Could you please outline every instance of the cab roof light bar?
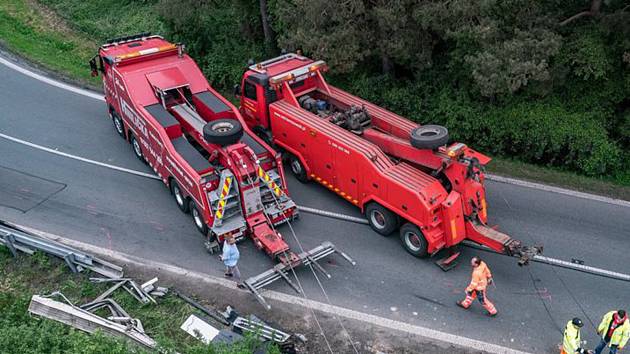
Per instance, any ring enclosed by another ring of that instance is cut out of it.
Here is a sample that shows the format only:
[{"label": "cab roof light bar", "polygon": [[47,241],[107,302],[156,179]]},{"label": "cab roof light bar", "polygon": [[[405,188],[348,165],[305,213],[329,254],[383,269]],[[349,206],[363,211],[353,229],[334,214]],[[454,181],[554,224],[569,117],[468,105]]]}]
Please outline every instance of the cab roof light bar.
[{"label": "cab roof light bar", "polygon": [[106,40],[106,44],[102,45],[103,48],[120,45],[121,44],[127,43],[138,40],[145,40],[155,38],[163,39],[163,37],[159,35],[153,35],[149,32],[143,32],[134,35],[118,37]]},{"label": "cab roof light bar", "polygon": [[277,85],[285,81],[289,81],[300,77],[305,75],[314,73],[319,69],[326,70],[328,65],[322,60],[292,70],[291,71],[276,75],[269,80],[272,85]]},{"label": "cab roof light bar", "polygon": [[299,55],[295,53],[289,53],[287,54],[281,55],[277,57],[260,62],[249,66],[249,69],[255,71],[259,73],[264,73],[267,67],[273,64],[276,64],[280,62],[292,59],[297,59],[302,61],[306,61],[310,59],[303,56]]}]

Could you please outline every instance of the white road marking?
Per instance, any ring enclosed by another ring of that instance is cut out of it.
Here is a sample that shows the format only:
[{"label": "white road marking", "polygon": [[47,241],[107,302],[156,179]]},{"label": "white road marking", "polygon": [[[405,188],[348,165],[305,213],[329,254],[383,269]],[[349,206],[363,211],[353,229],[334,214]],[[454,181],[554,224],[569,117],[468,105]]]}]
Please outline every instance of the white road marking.
[{"label": "white road marking", "polygon": [[[621,200],[567,189],[506,177],[490,174],[486,174],[488,180],[515,185],[550,192],[606,203],[626,207],[630,207],[630,201]],[[103,95],[92,91],[83,89],[54,80],[26,69],[4,58],[0,57],[0,63],[10,68],[30,77],[56,87],[78,94],[98,100],[104,101]]]},{"label": "white road marking", "polygon": [[97,100],[104,101],[103,95],[92,91],[83,89],[67,84],[57,81],[26,69],[0,56],[0,63],[27,76],[50,85],[75,93],[81,95],[92,98]]},{"label": "white road marking", "polygon": [[70,154],[59,151],[39,145],[23,140],[1,133],[0,132],[0,137],[14,142],[57,155],[100,166],[123,172],[128,173],[139,176],[158,180],[162,181],[158,176],[151,174],[138,171],[117,166],[93,160]]},{"label": "white road marking", "polygon": [[[286,303],[300,306],[322,312],[334,316],[341,316],[348,319],[355,320],[381,327],[402,332],[459,347],[464,347],[495,354],[526,354],[527,352],[515,350],[510,348],[488,343],[473,339],[403,322],[365,313],[350,309],[303,298],[267,289],[264,294],[267,298]],[[203,282],[213,286],[217,285],[238,291],[234,282],[226,279],[186,269],[169,264],[141,258],[124,253],[105,249],[100,247],[23,226],[13,224],[26,231],[94,254],[103,257],[107,257],[122,264],[131,264],[141,267],[147,267],[167,272],[173,275]]]},{"label": "white road marking", "polygon": [[625,207],[630,207],[630,201],[616,199],[598,195],[576,191],[558,187],[532,182],[506,177],[490,174],[486,174],[486,178],[492,181],[514,185],[550,192],[561,194],[584,199],[592,200]]},{"label": "white road marking", "polygon": [[[0,137],[14,142],[38,149],[54,154],[115,170],[161,181],[161,178],[156,175],[142,172],[108,164],[55,150],[39,145],[0,133]],[[594,267],[587,266],[547,257],[541,256],[535,256],[534,261],[545,263],[550,265],[579,271],[624,281],[630,281],[630,275]],[[329,211],[298,205],[298,208],[302,211],[326,217],[334,218],[342,220],[362,224],[369,224],[366,219]]]}]

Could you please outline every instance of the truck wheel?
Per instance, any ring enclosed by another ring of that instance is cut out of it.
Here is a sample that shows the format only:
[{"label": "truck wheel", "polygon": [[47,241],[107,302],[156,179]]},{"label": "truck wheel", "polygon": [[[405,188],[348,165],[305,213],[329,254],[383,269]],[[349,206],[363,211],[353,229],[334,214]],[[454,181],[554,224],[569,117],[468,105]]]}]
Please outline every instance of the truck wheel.
[{"label": "truck wheel", "polygon": [[125,132],[123,120],[121,119],[115,111],[110,111],[110,115],[112,118],[113,124],[118,134],[123,138],[125,138]]},{"label": "truck wheel", "polygon": [[191,200],[189,204],[189,208],[191,212],[195,226],[196,226],[197,230],[205,236],[208,234],[208,228],[203,218],[202,214],[199,210],[194,201]]},{"label": "truck wheel", "polygon": [[272,133],[268,130],[264,128],[260,127],[254,127],[253,131],[254,131],[256,135],[262,139],[266,144],[275,149],[276,147],[274,146]]},{"label": "truck wheel", "polygon": [[308,182],[307,174],[306,173],[306,169],[303,165],[299,158],[296,156],[291,154],[288,160],[291,171],[298,181],[304,183]]},{"label": "truck wheel", "polygon": [[171,180],[170,185],[171,193],[173,196],[180,210],[185,213],[188,213],[189,209],[189,204],[184,197],[181,189],[175,180]]},{"label": "truck wheel", "polygon": [[243,134],[243,128],[240,122],[234,119],[217,119],[219,120],[212,121],[204,125],[203,130],[203,134],[204,138],[207,142],[223,146],[231,145],[239,141]]},{"label": "truck wheel", "polygon": [[439,125],[425,125],[416,128],[412,130],[410,137],[410,141],[411,145],[419,149],[435,149],[448,143],[449,137],[447,128]]},{"label": "truck wheel", "polygon": [[397,215],[384,207],[377,203],[374,202],[367,205],[366,209],[365,214],[372,229],[383,236],[387,236],[393,232],[397,228],[398,224],[398,220]]},{"label": "truck wheel", "polygon": [[400,229],[400,237],[403,247],[411,254],[416,257],[420,257],[420,258],[428,256],[428,243],[425,238],[420,229],[416,225],[409,223],[405,223]]},{"label": "truck wheel", "polygon": [[130,141],[133,151],[137,158],[142,161],[145,162],[145,159],[142,152],[140,144],[133,134],[132,136],[131,134]]}]

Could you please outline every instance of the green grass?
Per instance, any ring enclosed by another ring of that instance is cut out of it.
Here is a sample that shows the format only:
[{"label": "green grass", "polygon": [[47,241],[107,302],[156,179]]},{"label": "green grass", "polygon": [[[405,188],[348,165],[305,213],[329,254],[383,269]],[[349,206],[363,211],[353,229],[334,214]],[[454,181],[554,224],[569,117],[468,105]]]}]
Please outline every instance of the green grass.
[{"label": "green grass", "polygon": [[144,0],[110,0],[88,1],[66,0],[37,0],[42,4],[51,9],[62,18],[76,31],[83,34],[99,43],[113,37],[149,31],[155,34],[163,34],[165,30],[154,10],[154,4],[158,1]]},{"label": "green grass", "polygon": [[572,172],[563,171],[553,168],[547,168],[533,165],[514,160],[502,158],[494,158],[488,166],[487,171],[498,175],[532,181],[580,191],[602,195],[617,199],[630,200],[630,176],[620,176],[615,179],[609,178],[600,178],[583,176]]},{"label": "green grass", "polygon": [[[113,0],[91,1],[65,0],[2,0],[0,4],[0,42],[14,52],[36,63],[76,81],[96,87],[100,87],[100,78],[91,78],[86,62],[94,55],[99,44],[107,38],[146,31],[157,33],[165,33],[165,28],[154,11],[157,0]],[[489,171],[497,174],[551,184],[563,187],[630,200],[630,175],[620,176],[608,179],[585,177],[572,172],[566,172],[555,169],[542,167],[507,159],[495,158],[489,167]],[[232,98],[231,92],[225,97]]]},{"label": "green grass", "polygon": [[46,68],[84,83],[98,85],[97,79],[90,77],[90,71],[87,62],[94,54],[97,47],[96,43],[86,40],[59,24],[46,15],[36,6],[24,0],[2,0],[0,4],[0,42],[8,49]]},{"label": "green grass", "polygon": [[[72,274],[64,263],[43,254],[13,258],[5,247],[0,246],[0,268],[3,272],[0,281],[0,353],[145,353],[144,349],[122,339],[99,334],[88,334],[58,322],[29,315],[27,311],[31,296],[35,294],[46,295],[59,290],[75,304],[85,303],[93,299],[108,288],[112,284],[94,284],[88,281],[88,274]],[[165,352],[198,353],[252,353],[254,349],[263,345],[255,339],[250,337],[234,346],[207,346],[178,328],[190,314],[194,313],[203,318],[196,310],[172,294],[158,300],[158,304],[141,304],[123,290],[117,290],[112,296],[130,315],[141,320],[147,334],[154,338]],[[274,346],[268,353],[280,353]],[[105,312],[97,314],[105,316]]]}]

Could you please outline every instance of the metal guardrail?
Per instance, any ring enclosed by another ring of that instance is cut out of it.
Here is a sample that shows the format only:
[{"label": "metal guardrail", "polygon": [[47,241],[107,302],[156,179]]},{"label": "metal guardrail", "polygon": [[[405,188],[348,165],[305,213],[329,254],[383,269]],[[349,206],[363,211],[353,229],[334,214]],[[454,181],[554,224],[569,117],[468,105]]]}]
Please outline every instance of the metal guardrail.
[{"label": "metal guardrail", "polygon": [[109,278],[121,278],[123,275],[123,269],[119,266],[92,256],[86,253],[64,245],[60,243],[40,237],[31,234],[8,225],[7,223],[0,221],[0,243],[8,248],[13,256],[17,256],[19,251],[29,254],[40,251],[63,259],[73,272],[79,272],[84,269],[88,269]]}]

